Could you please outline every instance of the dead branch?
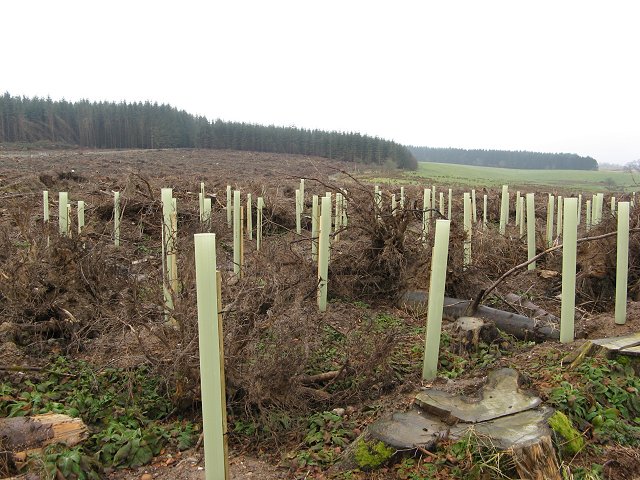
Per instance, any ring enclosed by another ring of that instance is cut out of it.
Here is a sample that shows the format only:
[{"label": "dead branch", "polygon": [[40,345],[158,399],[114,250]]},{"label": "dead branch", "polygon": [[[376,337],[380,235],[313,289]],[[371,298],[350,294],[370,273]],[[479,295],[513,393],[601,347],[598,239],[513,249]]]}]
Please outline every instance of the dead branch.
[{"label": "dead branch", "polygon": [[[517,265],[510,269],[502,275],[486,289],[481,290],[469,307],[467,314],[470,316],[474,316],[480,303],[484,299],[503,281],[512,274],[526,267],[537,260],[554,251],[562,249],[563,244],[559,244],[543,251],[533,257],[522,263]],[[603,239],[617,235],[617,229],[616,231],[596,236],[588,237],[577,239],[577,244],[590,241]],[[633,233],[640,232],[640,228],[631,228],[628,233]]]},{"label": "dead branch", "polygon": [[343,369],[331,371],[313,375],[302,374],[293,378],[303,384],[309,385],[310,384],[320,383],[334,379],[342,373]]}]

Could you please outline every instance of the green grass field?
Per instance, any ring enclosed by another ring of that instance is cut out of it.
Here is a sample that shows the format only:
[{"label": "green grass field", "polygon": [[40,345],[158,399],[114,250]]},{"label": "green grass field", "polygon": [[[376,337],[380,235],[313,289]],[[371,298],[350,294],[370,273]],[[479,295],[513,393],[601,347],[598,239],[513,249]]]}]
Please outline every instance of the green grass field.
[{"label": "green grass field", "polygon": [[525,170],[436,163],[420,162],[416,172],[409,172],[388,178],[381,177],[369,179],[377,183],[404,183],[413,184],[422,183],[425,179],[429,179],[435,183],[442,185],[464,185],[494,187],[506,184],[511,186],[536,187],[563,190],[574,190],[600,192],[627,192],[640,190],[640,174],[634,176],[627,172],[615,171],[548,170]]}]

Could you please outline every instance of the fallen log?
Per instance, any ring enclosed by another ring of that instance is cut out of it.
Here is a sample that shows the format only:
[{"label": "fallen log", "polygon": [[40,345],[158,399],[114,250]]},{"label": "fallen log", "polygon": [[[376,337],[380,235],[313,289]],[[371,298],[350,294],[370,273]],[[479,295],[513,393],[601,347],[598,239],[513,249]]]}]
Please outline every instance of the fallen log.
[{"label": "fallen log", "polygon": [[74,446],[87,439],[89,435],[88,428],[81,419],[61,414],[50,413],[29,417],[0,418],[0,442],[5,450],[11,451],[14,457],[23,458],[28,454],[37,452],[49,444],[58,443],[63,443],[69,446]]},{"label": "fallen log", "polygon": [[[476,316],[475,313],[482,300],[488,297],[488,296],[504,279],[518,271],[523,269],[535,261],[556,250],[564,248],[562,244],[560,244],[549,248],[528,259],[527,261],[513,267],[503,274],[486,289],[481,290],[472,303],[470,303],[467,315]],[[578,244],[595,240],[599,240],[617,235],[617,231],[613,231],[605,234],[591,237],[585,237],[577,239]],[[640,232],[640,228],[631,228],[628,233],[636,233]]]},{"label": "fallen log", "polygon": [[[531,318],[521,315],[484,306],[479,306],[474,317],[493,322],[498,329],[519,339],[540,342],[548,340],[559,340],[559,325],[548,320]],[[445,297],[444,301],[443,316],[451,320],[456,320],[461,317],[467,316],[471,301]],[[401,306],[426,310],[428,292],[424,290],[417,290],[404,293],[400,302]]]},{"label": "fallen log", "polygon": [[560,319],[532,302],[521,296],[513,293],[508,293],[504,298],[509,304],[521,307],[530,311],[530,317],[539,320],[541,320],[559,325]]}]

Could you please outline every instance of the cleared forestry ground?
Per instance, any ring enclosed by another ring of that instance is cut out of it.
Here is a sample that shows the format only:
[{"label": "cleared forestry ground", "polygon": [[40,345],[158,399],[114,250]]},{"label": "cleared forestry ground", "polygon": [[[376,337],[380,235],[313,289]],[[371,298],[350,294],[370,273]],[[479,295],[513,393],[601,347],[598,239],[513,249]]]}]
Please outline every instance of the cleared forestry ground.
[{"label": "cleared forestry ground", "polygon": [[[313,157],[248,152],[188,150],[83,151],[77,150],[3,152],[0,157],[0,326],[0,412],[2,416],[31,415],[53,411],[84,419],[93,434],[81,447],[52,449],[19,470],[8,465],[3,473],[37,473],[45,469],[80,468],[104,479],[139,479],[146,472],[159,479],[202,479],[202,449],[196,447],[201,428],[192,234],[205,230],[198,217],[198,185],[203,181],[214,206],[211,228],[218,240],[218,264],[222,272],[231,478],[440,479],[513,478],[498,452],[483,450],[473,438],[455,442],[445,438],[433,452],[406,452],[385,460],[378,468],[376,452],[361,451],[364,467],[341,472],[329,472],[368,425],[395,410],[407,408],[423,385],[420,374],[425,338],[425,312],[398,304],[395,297],[403,291],[428,288],[431,248],[420,235],[422,187],[453,188],[454,208],[446,296],[469,300],[528,255],[515,225],[510,224],[507,237],[497,234],[501,178],[486,182],[476,174],[473,187],[488,189],[489,229],[473,231],[473,267],[463,270],[462,194],[471,185],[422,172],[407,175]],[[597,358],[571,369],[562,360],[584,343],[531,342],[504,335],[466,351],[451,319],[443,323],[439,377],[433,385],[453,392],[473,393],[492,370],[507,367],[520,371],[527,385],[546,404],[571,416],[588,446],[577,455],[563,453],[560,462],[568,478],[637,478],[639,471],[640,408],[637,403],[638,376],[621,364]],[[578,252],[579,272],[576,328],[588,340],[640,331],[640,237],[634,236],[631,248],[627,325],[614,326],[615,237],[588,243]],[[306,177],[307,214],[311,196],[348,189],[350,224],[332,248],[329,278],[330,301],[326,314],[318,313],[315,297],[317,265],[311,260],[309,221],[300,236],[295,233],[295,190]],[[560,314],[561,256],[557,250],[539,261],[539,270],[521,272],[503,281],[483,305],[526,315],[532,312],[508,299],[518,294],[556,317]],[[263,251],[257,253],[254,240],[245,239],[245,277],[232,278],[232,233],[226,224],[225,193],[227,185],[266,199]],[[160,188],[171,186],[178,205],[178,270],[181,283],[172,317],[180,328],[165,320],[163,310]],[[400,191],[399,185],[384,186],[382,223],[375,218],[373,187],[350,179],[391,177],[404,184],[408,202],[417,205],[396,216],[389,213],[390,195]],[[57,235],[57,192],[68,192],[75,218],[75,201],[86,201],[86,229],[68,239]],[[121,247],[113,248],[113,191],[120,191],[123,211]],[[42,190],[50,191],[51,223],[48,230],[42,221]],[[614,218],[607,215],[594,234],[614,231]],[[538,230],[542,250],[545,207],[538,203]],[[521,182],[506,180],[513,192],[533,171],[507,171],[521,173]],[[640,209],[632,214],[633,227],[640,227]],[[554,187],[531,186],[540,196]],[[57,478],[74,479],[72,471]]]}]

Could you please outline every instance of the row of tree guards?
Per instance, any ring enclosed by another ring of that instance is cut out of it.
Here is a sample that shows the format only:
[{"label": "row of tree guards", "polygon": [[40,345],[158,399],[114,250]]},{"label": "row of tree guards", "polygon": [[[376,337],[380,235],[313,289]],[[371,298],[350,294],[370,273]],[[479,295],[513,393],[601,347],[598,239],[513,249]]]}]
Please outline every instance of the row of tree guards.
[{"label": "row of tree guards", "polygon": [[[221,278],[216,262],[216,238],[214,233],[195,234],[196,273],[202,389],[206,479],[228,478],[226,447],[226,417],[220,286]],[[422,235],[426,243],[435,215],[446,216],[435,221],[422,376],[427,381],[436,377],[438,362],[452,210],[452,189],[448,190],[446,210],[444,191],[437,196],[436,187],[424,189],[422,214]],[[546,243],[550,247],[562,237],[562,294],[560,334],[561,343],[574,341],[576,252],[577,248],[577,229],[582,219],[583,196],[566,198],[549,195],[547,201]],[[323,312],[327,307],[328,268],[332,241],[338,241],[340,234],[348,225],[348,203],[343,192],[328,192],[323,196],[313,195],[311,214],[312,259],[317,262],[318,287],[317,300],[319,310]],[[162,188],[161,196],[163,218],[162,239],[162,258],[166,315],[173,307],[173,296],[178,289],[177,258],[177,203],[170,188]],[[610,211],[618,216],[615,320],[619,325],[626,322],[626,310],[629,232],[629,212],[635,201],[635,192],[630,202],[616,202],[615,196],[610,199]],[[228,227],[233,229],[233,272],[241,277],[244,260],[244,238],[253,239],[252,194],[246,194],[246,204],[242,203],[241,192],[227,186],[226,210]],[[520,227],[520,235],[527,238],[529,270],[535,269],[535,194],[517,191],[515,197],[515,225]],[[472,238],[474,226],[478,224],[475,189],[463,194],[464,268],[472,264]],[[595,194],[585,202],[585,228],[587,232],[603,220],[604,194]],[[67,192],[59,192],[59,234],[71,236],[71,206]],[[305,205],[304,182],[303,178],[295,194],[296,234],[302,234],[302,217]],[[499,231],[504,236],[509,222],[509,189],[505,184],[502,188]],[[211,225],[211,199],[206,196],[204,183],[200,183],[199,196],[200,222]],[[114,245],[119,246],[121,217],[120,192],[114,192],[113,233]],[[264,198],[259,196],[256,201],[256,249],[260,250],[262,243]],[[394,216],[406,207],[405,187],[400,187],[399,199],[391,193],[391,211]],[[84,202],[77,201],[77,221],[78,233],[85,227]],[[382,211],[383,197],[381,189],[375,185],[373,199],[377,215]],[[474,228],[487,229],[487,195],[483,194],[482,225]],[[49,194],[43,191],[44,223],[49,223]]]},{"label": "row of tree guards", "polygon": [[[313,195],[311,217],[311,256],[318,264],[318,306],[321,312],[326,310],[328,273],[331,241],[338,241],[342,230],[348,226],[348,204],[342,192],[335,193],[335,206],[332,205],[332,193],[328,191],[323,198]],[[573,232],[581,222],[583,198],[581,194],[570,199],[549,194],[547,201],[546,243],[549,248],[562,237],[564,258],[574,258],[572,268],[568,263],[564,268],[567,274],[575,270],[575,246],[578,234]],[[162,240],[165,304],[168,309],[173,309],[173,296],[178,286],[177,263],[177,203],[170,188],[162,188],[161,195],[163,217]],[[241,276],[244,262],[244,238],[253,239],[252,195],[246,194],[246,217],[239,190],[232,191],[231,186],[227,186],[227,224],[233,231],[233,270],[236,275]],[[610,199],[611,214],[618,212],[618,265],[616,299],[626,299],[626,281],[622,282],[626,275],[628,256],[629,207],[635,204],[635,191],[630,202],[616,202],[614,195]],[[533,192],[522,196],[519,190],[515,196],[515,225],[520,227],[520,235],[527,238],[529,261],[536,255],[535,198]],[[472,264],[472,247],[473,225],[477,225],[476,190],[463,194],[463,226],[465,235],[463,249],[463,269]],[[436,203],[436,187],[424,189],[423,202],[422,231],[425,242],[430,234],[433,212],[438,212],[441,217],[445,211],[444,193],[440,192]],[[588,231],[602,221],[605,195],[598,193],[585,202],[585,230]],[[71,236],[71,206],[67,192],[59,192],[59,234]],[[122,211],[120,204],[120,191],[113,193],[113,240],[116,247],[120,246],[120,227]],[[504,236],[509,222],[509,188],[505,184],[502,188],[499,231]],[[302,235],[302,216],[304,212],[304,179],[300,179],[300,188],[295,191],[296,233]],[[201,182],[199,194],[200,222],[210,225],[211,215],[211,199],[205,195],[205,185]],[[258,196],[256,204],[256,249],[260,250],[262,243],[264,198]],[[405,207],[405,190],[401,186],[398,206],[395,192],[391,196],[391,210],[394,215]],[[80,234],[85,224],[85,205],[83,201],[77,201],[77,229]],[[616,322],[624,323],[626,316],[624,300],[616,300]],[[379,186],[375,186],[373,199],[378,215],[382,210],[383,196]],[[43,191],[44,223],[49,223],[49,191]],[[482,229],[487,229],[487,194],[483,195]],[[451,218],[452,190],[448,189],[447,219]],[[572,328],[566,327],[562,339],[573,339]],[[569,288],[571,275],[563,275],[563,283]],[[529,271],[536,268],[535,260],[530,262]]]}]

